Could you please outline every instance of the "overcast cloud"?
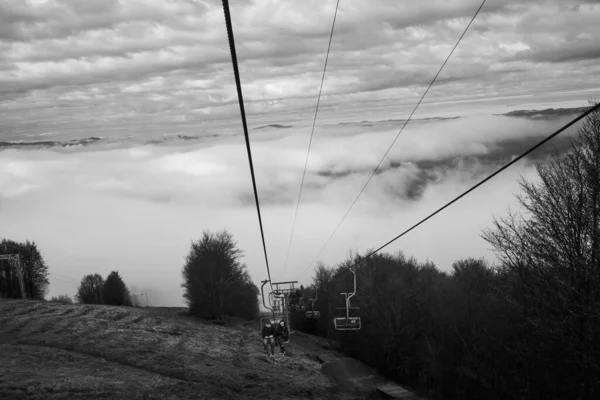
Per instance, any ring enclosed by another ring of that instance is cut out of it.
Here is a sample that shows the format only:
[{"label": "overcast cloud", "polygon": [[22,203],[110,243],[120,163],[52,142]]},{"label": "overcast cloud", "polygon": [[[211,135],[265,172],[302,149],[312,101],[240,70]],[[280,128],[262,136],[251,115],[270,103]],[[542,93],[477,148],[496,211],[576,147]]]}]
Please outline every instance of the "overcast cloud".
[{"label": "overcast cloud", "polygon": [[[0,129],[9,135],[14,130],[30,133],[52,132],[74,134],[100,126],[106,135],[126,123],[137,134],[149,126],[194,131],[208,119],[227,118],[239,114],[221,1],[89,0],[82,2],[74,0],[2,0],[0,8]],[[553,0],[543,1],[489,0],[441,75],[426,101],[442,101],[479,97],[510,96],[582,89],[599,86],[598,46],[600,7],[598,1]],[[392,98],[397,106],[416,102],[480,4],[480,0],[435,0],[403,1],[345,0],[340,3],[324,90],[323,107],[330,107]],[[336,1],[309,0],[305,1],[235,1],[231,7],[245,98],[251,124],[262,114],[313,110]]]},{"label": "overcast cloud", "polygon": [[[203,229],[229,229],[246,251],[246,259],[255,282],[264,279],[265,270],[221,2],[196,0],[53,0],[0,0],[0,143],[0,237],[38,241],[53,273],[52,293],[73,292],[83,273],[119,271],[138,290],[151,290],[164,305],[180,304],[180,269],[191,240],[199,238]],[[384,153],[480,4],[480,0],[341,0],[339,8],[318,119],[289,266],[283,267],[336,0],[276,1],[235,1],[230,4],[250,129],[276,123],[291,127],[251,130],[252,145],[271,264],[275,280],[297,279],[319,250]],[[589,98],[600,94],[599,62],[600,2],[567,0],[540,1],[489,0],[373,180],[321,259],[329,263],[341,260],[349,249],[362,251],[385,242],[574,116],[532,119],[491,115],[516,110],[584,106]],[[479,235],[481,228],[512,204],[518,174],[535,178],[530,161],[517,166],[389,248],[434,261],[446,271],[457,257],[491,255]],[[53,145],[94,136],[103,140],[75,148]],[[16,141],[48,141],[30,149],[13,148]],[[427,117],[460,118],[429,121]]]}]

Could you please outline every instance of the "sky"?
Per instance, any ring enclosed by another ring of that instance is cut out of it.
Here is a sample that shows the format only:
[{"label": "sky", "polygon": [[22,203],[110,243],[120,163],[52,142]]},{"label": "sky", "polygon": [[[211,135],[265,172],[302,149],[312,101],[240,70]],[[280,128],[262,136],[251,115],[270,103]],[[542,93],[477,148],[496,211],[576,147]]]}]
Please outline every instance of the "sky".
[{"label": "sky", "polygon": [[[0,237],[36,241],[50,269],[50,295],[73,294],[83,274],[119,271],[134,292],[148,291],[151,305],[181,306],[181,269],[192,240],[200,239],[203,231],[229,230],[245,253],[244,260],[256,284],[267,277],[221,1],[53,0],[0,0]],[[311,150],[289,258],[285,264],[336,1],[241,1],[230,5],[272,281],[311,282],[312,262],[402,127],[481,3],[469,0],[340,0]],[[600,94],[599,1],[544,1],[488,0],[366,189],[319,259],[332,266],[351,252],[376,248],[400,233],[575,116],[571,114],[544,113],[537,117],[499,115],[515,110],[582,107]],[[551,155],[547,149],[524,160],[385,249],[390,252],[401,250],[448,272],[455,260],[469,256],[495,258],[479,234],[493,219],[515,206],[518,176],[536,180],[534,163]],[[561,138],[553,143],[562,152],[568,143]]]}]

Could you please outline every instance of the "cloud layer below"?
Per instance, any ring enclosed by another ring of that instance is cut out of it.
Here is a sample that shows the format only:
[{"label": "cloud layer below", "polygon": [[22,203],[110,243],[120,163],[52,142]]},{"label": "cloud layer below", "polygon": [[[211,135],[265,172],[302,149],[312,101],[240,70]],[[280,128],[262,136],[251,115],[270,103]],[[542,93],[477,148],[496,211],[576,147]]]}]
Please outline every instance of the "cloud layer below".
[{"label": "cloud layer below", "polygon": [[[247,157],[241,136],[231,142],[177,146],[144,145],[113,149],[98,147],[81,151],[58,149],[8,149],[0,153],[0,217],[2,221],[0,236],[21,240],[35,240],[40,246],[54,274],[53,292],[62,289],[72,293],[82,274],[119,270],[126,280],[137,287],[149,288],[167,305],[180,305],[180,272],[191,241],[200,237],[203,230],[229,229],[246,252],[245,260],[256,283],[266,275]],[[569,114],[551,118],[487,116],[411,121],[350,214],[319,259],[331,264],[342,260],[349,250],[363,251],[381,245],[445,203],[573,117]],[[348,208],[402,124],[397,121],[332,124],[322,128],[313,143],[288,266],[283,267],[306,153],[306,137],[295,128],[268,128],[256,131],[252,147],[273,280],[311,280],[311,269],[302,276]],[[531,162],[547,158],[553,147],[564,149],[573,129],[525,162],[521,162],[451,208],[389,247],[388,251],[403,250],[422,259],[430,259],[446,271],[458,257],[491,255],[479,235],[482,227],[489,225],[493,214],[503,214],[517,192],[516,176],[536,177]]]}]

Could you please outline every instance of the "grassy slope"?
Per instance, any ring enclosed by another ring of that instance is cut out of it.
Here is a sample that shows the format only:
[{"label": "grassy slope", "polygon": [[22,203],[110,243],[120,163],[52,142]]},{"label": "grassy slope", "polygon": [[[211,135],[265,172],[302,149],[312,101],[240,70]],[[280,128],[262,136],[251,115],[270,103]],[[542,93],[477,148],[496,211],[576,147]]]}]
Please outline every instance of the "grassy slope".
[{"label": "grassy slope", "polygon": [[268,360],[264,353],[258,332],[255,328],[233,321],[227,326],[220,326],[181,315],[177,309],[143,309],[105,306],[73,305],[30,301],[0,300],[0,398],[49,399],[132,399],[207,398],[220,399],[292,399],[299,398],[332,399],[351,399],[352,395],[341,393],[320,371],[320,364],[302,353],[298,347],[289,357],[279,357],[277,361]]}]

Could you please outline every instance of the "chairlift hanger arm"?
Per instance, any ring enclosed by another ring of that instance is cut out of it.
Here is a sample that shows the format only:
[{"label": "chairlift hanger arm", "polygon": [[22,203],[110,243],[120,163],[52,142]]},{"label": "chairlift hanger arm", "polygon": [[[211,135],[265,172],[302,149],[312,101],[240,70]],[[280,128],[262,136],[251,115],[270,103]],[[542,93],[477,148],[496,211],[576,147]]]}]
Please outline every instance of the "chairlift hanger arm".
[{"label": "chairlift hanger arm", "polygon": [[265,302],[264,293],[264,288],[265,284],[269,283],[269,280],[264,280],[266,281],[262,281],[261,290],[261,292],[263,304],[264,307],[272,312],[274,312],[273,311],[272,307],[267,306]]},{"label": "chairlift hanger arm", "polygon": [[348,298],[348,300],[356,294],[356,274],[353,269],[350,269],[353,275],[354,289],[353,293],[350,294]]}]

